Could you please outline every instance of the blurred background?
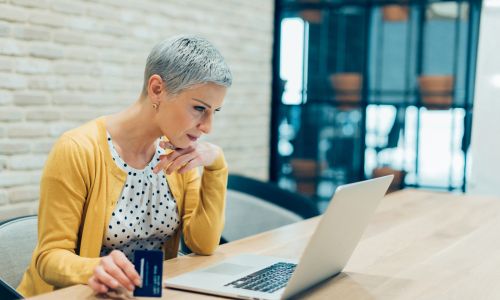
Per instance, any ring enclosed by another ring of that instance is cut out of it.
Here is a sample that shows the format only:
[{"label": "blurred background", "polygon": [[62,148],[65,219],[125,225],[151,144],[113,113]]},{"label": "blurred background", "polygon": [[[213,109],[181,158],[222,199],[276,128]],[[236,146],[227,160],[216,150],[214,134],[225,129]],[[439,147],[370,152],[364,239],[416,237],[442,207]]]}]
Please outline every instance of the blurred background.
[{"label": "blurred background", "polygon": [[0,220],[36,212],[41,171],[50,148],[61,133],[96,117],[118,111],[137,99],[142,85],[144,63],[151,47],[160,40],[181,33],[195,33],[207,38],[219,48],[233,71],[234,81],[209,140],[223,147],[232,173],[272,182],[284,189],[302,194],[311,200],[321,212],[339,185],[388,174],[396,175],[390,191],[406,188],[418,188],[460,193],[469,192],[498,194],[496,172],[500,167],[498,156],[500,126],[496,120],[500,109],[497,96],[500,83],[500,60],[497,56],[500,2],[495,0],[426,1],[420,0],[283,0],[161,1],[117,0],[73,1],[51,0],[0,0]]},{"label": "blurred background", "polygon": [[449,191],[465,191],[467,183],[466,173],[471,135],[474,84],[481,5],[480,1],[283,1],[279,2],[278,28],[277,33],[279,56],[275,63],[280,81],[275,87],[273,132],[276,136],[271,175],[280,185],[309,195],[320,202],[327,202],[338,185],[391,173],[396,176],[390,190],[410,187]]}]

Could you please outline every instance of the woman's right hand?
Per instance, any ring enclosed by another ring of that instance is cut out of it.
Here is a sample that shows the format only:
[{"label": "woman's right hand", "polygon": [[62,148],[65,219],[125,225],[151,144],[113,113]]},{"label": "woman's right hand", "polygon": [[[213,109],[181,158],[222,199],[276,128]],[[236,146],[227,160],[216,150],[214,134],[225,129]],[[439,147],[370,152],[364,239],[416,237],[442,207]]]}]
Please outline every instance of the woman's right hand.
[{"label": "woman's right hand", "polygon": [[124,253],[118,250],[113,250],[110,254],[101,258],[99,265],[94,268],[93,276],[89,279],[88,284],[96,293],[105,293],[112,289],[118,289],[120,286],[125,288],[130,291],[134,290],[135,286],[140,286],[142,283],[139,275],[135,269],[133,264],[128,260]]}]

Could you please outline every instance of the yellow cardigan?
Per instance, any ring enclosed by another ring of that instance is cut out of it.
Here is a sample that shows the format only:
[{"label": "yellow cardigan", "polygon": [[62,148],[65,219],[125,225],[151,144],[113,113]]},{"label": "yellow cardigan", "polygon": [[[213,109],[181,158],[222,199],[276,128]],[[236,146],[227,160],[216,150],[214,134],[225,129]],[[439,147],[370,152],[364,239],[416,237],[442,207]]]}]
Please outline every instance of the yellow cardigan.
[{"label": "yellow cardigan", "polygon": [[[107,142],[104,116],[67,132],[57,141],[48,157],[41,180],[38,226],[38,243],[33,253],[32,260],[17,289],[23,296],[28,297],[51,291],[55,289],[76,284],[86,284],[93,272],[94,267],[99,264],[99,256],[105,231],[126,179],[126,175],[113,161]],[[210,255],[218,245],[224,222],[225,194],[227,182],[227,167],[222,152],[212,165],[204,168],[201,178],[196,169],[184,174],[173,173],[167,176],[167,182],[177,202],[184,239],[188,247],[197,254]],[[164,245],[165,259],[176,257],[179,244],[181,230],[177,230],[175,235]]]}]

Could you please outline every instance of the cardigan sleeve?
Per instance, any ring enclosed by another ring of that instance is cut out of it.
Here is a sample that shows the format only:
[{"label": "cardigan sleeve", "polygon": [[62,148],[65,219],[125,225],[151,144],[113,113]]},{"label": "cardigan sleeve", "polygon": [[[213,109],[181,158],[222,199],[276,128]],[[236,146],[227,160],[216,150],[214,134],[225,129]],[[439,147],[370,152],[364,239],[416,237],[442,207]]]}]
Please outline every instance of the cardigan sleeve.
[{"label": "cardigan sleeve", "polygon": [[218,246],[224,225],[224,216],[228,171],[224,156],[222,151],[212,165],[205,167],[201,179],[197,169],[191,171],[186,173],[184,212],[182,219],[183,223],[183,233],[186,244],[194,253],[204,255],[212,254]]},{"label": "cardigan sleeve", "polygon": [[91,151],[85,151],[84,147],[69,137],[63,135],[56,143],[48,157],[41,179],[38,230],[38,245],[36,250],[35,263],[36,269],[44,281],[57,287],[63,287],[80,283],[86,283],[93,272],[94,267],[99,264],[100,258],[90,258],[82,257],[77,254],[79,245],[79,230],[81,226],[83,211],[88,192],[91,187],[90,181],[91,168],[87,162],[92,158]]}]

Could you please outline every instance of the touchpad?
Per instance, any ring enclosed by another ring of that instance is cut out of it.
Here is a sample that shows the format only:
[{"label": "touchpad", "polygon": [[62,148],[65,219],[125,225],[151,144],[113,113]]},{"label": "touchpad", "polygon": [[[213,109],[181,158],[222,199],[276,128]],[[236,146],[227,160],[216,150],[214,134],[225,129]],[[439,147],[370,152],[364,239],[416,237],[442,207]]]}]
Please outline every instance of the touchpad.
[{"label": "touchpad", "polygon": [[252,267],[248,266],[230,263],[222,263],[204,270],[202,272],[214,273],[218,274],[231,275],[236,275],[252,269]]}]

